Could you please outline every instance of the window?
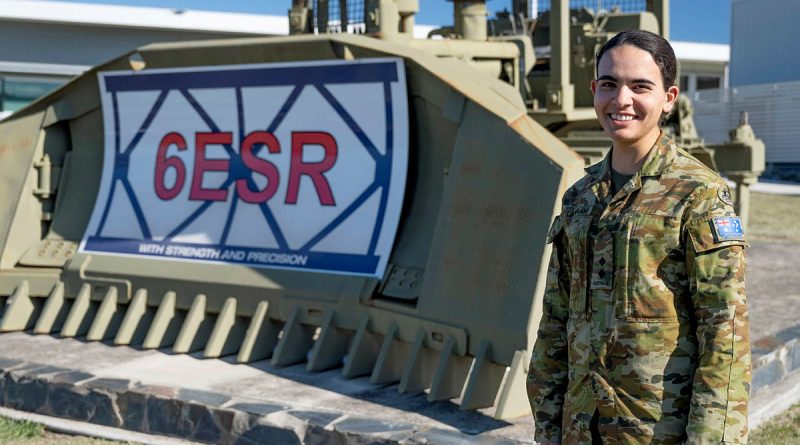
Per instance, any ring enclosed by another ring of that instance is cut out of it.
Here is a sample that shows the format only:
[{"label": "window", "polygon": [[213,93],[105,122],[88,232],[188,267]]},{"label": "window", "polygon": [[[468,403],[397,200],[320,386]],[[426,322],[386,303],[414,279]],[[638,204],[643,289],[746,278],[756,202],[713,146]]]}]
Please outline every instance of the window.
[{"label": "window", "polygon": [[38,98],[48,93],[63,84],[65,82],[54,79],[45,79],[14,77],[0,77],[0,111],[16,111],[22,108]]},{"label": "window", "polygon": [[681,92],[688,92],[688,84],[689,84],[688,80],[688,76],[682,75],[679,80],[679,88]]},{"label": "window", "polygon": [[698,76],[697,79],[697,90],[715,89],[720,87],[720,78],[716,77]]}]

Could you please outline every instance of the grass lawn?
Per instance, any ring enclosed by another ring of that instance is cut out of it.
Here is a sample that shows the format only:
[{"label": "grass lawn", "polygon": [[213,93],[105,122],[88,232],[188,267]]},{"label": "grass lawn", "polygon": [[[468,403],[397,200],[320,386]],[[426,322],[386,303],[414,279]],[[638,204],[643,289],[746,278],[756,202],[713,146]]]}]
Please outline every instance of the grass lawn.
[{"label": "grass lawn", "polygon": [[800,404],[796,404],[787,411],[779,416],[762,425],[757,429],[751,432],[749,443],[751,445],[795,445],[800,444]]},{"label": "grass lawn", "polygon": [[751,198],[750,218],[749,225],[746,230],[746,238],[750,241],[775,242],[800,242],[800,196],[779,195],[752,193]]},{"label": "grass lawn", "polygon": [[44,429],[42,425],[26,421],[17,421],[2,417],[0,417],[0,443],[4,444],[11,443],[24,443],[25,440],[40,438],[44,433]]},{"label": "grass lawn", "polygon": [[[4,417],[0,417],[0,444],[7,445],[115,445],[122,444],[122,442],[117,442],[85,437],[60,434],[45,430],[43,425],[28,421],[18,421],[9,419]],[[136,445],[130,442],[129,445]]]}]

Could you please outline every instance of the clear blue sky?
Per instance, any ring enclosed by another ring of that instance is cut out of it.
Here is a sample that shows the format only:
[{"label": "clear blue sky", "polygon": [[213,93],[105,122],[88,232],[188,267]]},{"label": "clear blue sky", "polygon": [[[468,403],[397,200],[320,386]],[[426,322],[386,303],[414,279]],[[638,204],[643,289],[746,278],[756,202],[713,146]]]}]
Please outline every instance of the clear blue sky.
[{"label": "clear blue sky", "polygon": [[[671,0],[671,40],[719,43],[729,43],[730,31],[731,0]],[[292,0],[122,0],[74,0],[75,2],[90,3],[120,4],[127,5],[236,12],[281,15],[286,14]],[[452,3],[441,0],[421,0],[417,23],[435,25],[452,24]],[[510,8],[511,0],[489,0],[487,4],[491,15],[496,11]]]}]

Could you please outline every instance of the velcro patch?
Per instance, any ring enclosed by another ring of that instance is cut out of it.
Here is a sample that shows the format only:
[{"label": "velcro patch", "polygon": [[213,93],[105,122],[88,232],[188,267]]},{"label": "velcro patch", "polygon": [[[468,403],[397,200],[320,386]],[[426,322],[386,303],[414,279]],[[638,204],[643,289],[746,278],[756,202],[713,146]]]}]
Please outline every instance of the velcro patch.
[{"label": "velcro patch", "polygon": [[713,227],[715,232],[715,236],[718,241],[735,240],[744,240],[743,228],[739,217],[715,217],[713,220]]}]

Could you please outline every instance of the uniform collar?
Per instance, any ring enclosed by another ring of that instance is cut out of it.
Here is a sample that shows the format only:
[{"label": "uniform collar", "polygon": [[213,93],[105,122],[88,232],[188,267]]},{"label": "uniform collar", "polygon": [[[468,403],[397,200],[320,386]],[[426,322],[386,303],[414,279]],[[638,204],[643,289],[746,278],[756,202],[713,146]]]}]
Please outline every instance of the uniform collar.
[{"label": "uniform collar", "polygon": [[[660,176],[663,172],[673,161],[676,155],[676,150],[674,141],[662,132],[657,140],[656,144],[652,147],[636,175],[640,177]],[[602,161],[585,168],[586,174],[598,181],[610,176],[611,160],[612,150],[610,150]]]},{"label": "uniform collar", "polygon": [[652,148],[639,171],[640,176],[644,177],[651,176],[660,176],[668,166],[672,164],[676,156],[676,147],[674,141],[662,132],[653,148]]}]

